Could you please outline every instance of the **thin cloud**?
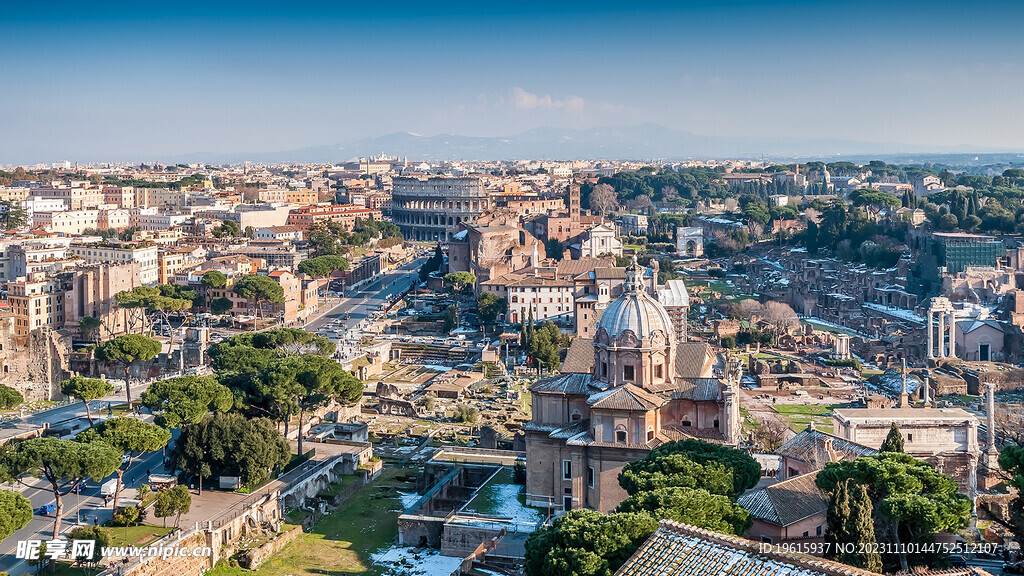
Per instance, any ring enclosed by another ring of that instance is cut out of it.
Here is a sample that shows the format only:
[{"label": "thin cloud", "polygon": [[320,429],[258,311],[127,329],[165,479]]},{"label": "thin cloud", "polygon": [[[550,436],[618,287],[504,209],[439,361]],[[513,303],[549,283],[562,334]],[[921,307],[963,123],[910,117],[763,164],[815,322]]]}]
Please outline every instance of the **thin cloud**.
[{"label": "thin cloud", "polygon": [[549,95],[542,95],[529,92],[519,87],[513,87],[511,100],[514,108],[518,110],[556,110],[563,109],[573,111],[581,111],[584,107],[585,103],[583,98],[576,96],[570,95],[561,100],[553,98]]}]

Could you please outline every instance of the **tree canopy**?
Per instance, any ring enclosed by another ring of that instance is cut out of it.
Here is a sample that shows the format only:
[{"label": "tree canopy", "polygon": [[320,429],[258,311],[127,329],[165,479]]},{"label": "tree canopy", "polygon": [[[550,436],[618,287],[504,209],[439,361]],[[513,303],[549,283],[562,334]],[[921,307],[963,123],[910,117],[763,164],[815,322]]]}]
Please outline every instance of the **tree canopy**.
[{"label": "tree canopy", "polygon": [[322,255],[299,262],[298,271],[315,278],[324,278],[330,276],[334,271],[341,270],[343,271],[349,269],[349,262],[346,258],[335,255]]},{"label": "tree canopy", "polygon": [[160,491],[157,495],[154,505],[154,515],[158,518],[164,519],[164,526],[166,526],[166,518],[173,515],[176,516],[175,527],[177,527],[180,520],[180,516],[189,512],[191,505],[191,495],[188,489],[182,485],[178,485],[172,488]]},{"label": "tree canopy", "polygon": [[760,478],[760,465],[747,454],[737,449],[692,439],[663,444],[650,451],[645,458],[627,464],[619,476],[620,485],[631,495],[669,487],[702,488],[713,494],[725,495],[734,498],[756,485]]},{"label": "tree canopy", "polygon": [[102,422],[91,428],[84,430],[75,439],[81,442],[105,442],[129,457],[127,464],[117,469],[117,484],[112,508],[116,511],[123,483],[123,474],[131,465],[136,457],[143,453],[152,452],[159,450],[166,446],[171,437],[171,433],[157,425],[143,422],[135,418],[125,417],[115,417]]},{"label": "tree canopy", "polygon": [[235,283],[232,289],[236,294],[253,302],[255,306],[257,315],[262,315],[262,302],[279,304],[284,302],[284,295],[282,286],[269,277],[257,274],[245,275]]},{"label": "tree canopy", "polygon": [[444,277],[444,283],[453,287],[456,292],[460,292],[464,287],[474,285],[476,281],[476,276],[470,272],[462,271],[447,273]]},{"label": "tree canopy", "polygon": [[479,297],[477,302],[479,318],[483,324],[487,325],[494,324],[498,316],[506,312],[508,307],[507,299],[501,298],[490,292],[482,292]]},{"label": "tree canopy", "polygon": [[140,334],[125,334],[99,344],[94,350],[94,355],[97,360],[121,364],[125,370],[126,385],[125,387],[127,403],[131,405],[130,367],[135,363],[149,361],[156,357],[161,351],[161,343]]},{"label": "tree canopy", "polygon": [[667,487],[637,493],[624,500],[617,508],[617,512],[629,512],[646,513],[657,519],[669,519],[727,534],[742,535],[752,524],[751,516],[745,509],[727,497],[719,494],[713,494],[701,488]]},{"label": "tree canopy", "polygon": [[62,382],[61,387],[62,393],[67,396],[72,397],[80,401],[84,402],[87,413],[87,417],[91,426],[93,423],[89,401],[100,399],[114,391],[113,385],[103,380],[78,376],[76,376]]},{"label": "tree canopy", "polygon": [[24,400],[24,398],[18,390],[8,386],[0,384],[0,410],[9,410],[21,404]]},{"label": "tree canopy", "polygon": [[175,458],[176,466],[189,475],[200,479],[215,476],[237,476],[243,486],[254,486],[268,479],[272,470],[280,468],[289,462],[291,455],[288,443],[270,420],[262,418],[247,418],[240,414],[217,414],[185,429],[176,443]]},{"label": "tree canopy", "polygon": [[[878,540],[905,544],[931,542],[937,532],[954,532],[968,524],[972,507],[971,500],[960,493],[957,483],[954,479],[937,471],[930,464],[918,460],[907,454],[895,452],[884,452],[878,455],[861,457],[851,461],[830,463],[816,476],[816,485],[825,493],[834,494],[841,483],[851,478],[857,485],[864,486],[872,502],[875,531]],[[931,562],[930,556],[898,554],[899,565],[894,565],[890,556],[885,557],[886,569],[906,569],[909,564],[918,564]]]},{"label": "tree canopy", "polygon": [[16,531],[26,526],[33,516],[32,502],[18,492],[7,490],[0,490],[0,541],[9,537]]},{"label": "tree canopy", "polygon": [[537,530],[526,540],[524,564],[526,575],[535,576],[611,576],[658,527],[658,520],[646,514],[624,513],[603,514],[590,510],[572,510],[549,526]]},{"label": "tree canopy", "polygon": [[880,452],[904,452],[904,439],[898,427],[894,421],[887,435],[880,448]]},{"label": "tree canopy", "polygon": [[42,478],[49,486],[49,490],[54,496],[57,509],[53,532],[53,539],[59,538],[61,520],[63,513],[63,496],[69,492],[81,481],[89,478],[98,481],[113,473],[121,463],[122,453],[105,442],[94,442],[84,443],[71,440],[62,440],[55,437],[26,439],[17,443],[10,449],[0,454],[0,480],[21,480],[26,477]]},{"label": "tree canopy", "polygon": [[222,288],[226,286],[227,282],[227,277],[221,272],[217,270],[208,270],[201,276],[201,285],[207,288]]},{"label": "tree canopy", "polygon": [[157,425],[167,428],[179,428],[200,422],[209,412],[222,413],[231,409],[235,401],[231,390],[217,381],[216,377],[187,375],[154,382],[141,396],[142,404],[156,413],[155,421]]}]

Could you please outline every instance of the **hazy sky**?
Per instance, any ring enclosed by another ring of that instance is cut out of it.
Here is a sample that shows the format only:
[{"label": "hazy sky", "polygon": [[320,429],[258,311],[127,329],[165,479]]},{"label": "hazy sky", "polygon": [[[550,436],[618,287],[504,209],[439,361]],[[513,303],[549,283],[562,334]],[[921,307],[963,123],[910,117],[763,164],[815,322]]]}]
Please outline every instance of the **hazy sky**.
[{"label": "hazy sky", "polygon": [[425,134],[508,135],[540,126],[579,128],[651,122],[708,135],[814,137],[992,148],[1024,149],[1024,41],[1019,32],[1024,2],[877,2],[671,2],[641,8],[639,2],[476,2],[436,7],[434,2],[236,2],[151,1],[141,2],[9,2],[0,13],[0,69],[5,80],[0,95],[0,164],[59,160],[150,160],[197,152],[233,153],[287,150],[403,131]]}]

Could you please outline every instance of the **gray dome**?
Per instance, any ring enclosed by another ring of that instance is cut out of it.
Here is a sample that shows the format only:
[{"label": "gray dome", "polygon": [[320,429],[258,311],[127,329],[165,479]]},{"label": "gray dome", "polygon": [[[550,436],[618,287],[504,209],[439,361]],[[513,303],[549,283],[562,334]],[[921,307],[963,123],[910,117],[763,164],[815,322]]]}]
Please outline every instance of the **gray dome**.
[{"label": "gray dome", "polygon": [[640,340],[647,338],[660,329],[666,338],[673,338],[674,332],[670,316],[664,307],[647,292],[643,285],[642,268],[636,263],[635,258],[633,264],[627,268],[627,275],[623,293],[610,303],[603,313],[597,326],[597,333],[603,328],[611,339],[618,339],[626,330],[630,331]]}]

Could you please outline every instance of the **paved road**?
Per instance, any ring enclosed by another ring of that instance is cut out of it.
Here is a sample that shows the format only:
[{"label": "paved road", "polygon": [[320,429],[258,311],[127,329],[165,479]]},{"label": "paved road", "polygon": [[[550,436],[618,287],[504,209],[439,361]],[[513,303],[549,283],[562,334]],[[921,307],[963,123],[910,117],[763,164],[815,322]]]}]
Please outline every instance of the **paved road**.
[{"label": "paved road", "polygon": [[[320,331],[332,322],[338,322],[340,327],[336,332],[351,329],[373,316],[380,306],[393,297],[405,292],[418,281],[418,271],[427,258],[418,258],[380,276],[372,282],[356,290],[349,291],[349,297],[339,301],[327,312],[315,320],[308,322],[304,328],[310,332]],[[347,320],[341,320],[346,313],[351,318]],[[329,334],[323,333],[336,338],[336,334]]]},{"label": "paved road", "polygon": [[[344,329],[352,329],[371,316],[388,300],[406,291],[418,281],[417,271],[427,258],[418,258],[380,276],[363,287],[349,292],[350,297],[336,301],[333,305],[303,327],[310,331],[322,330],[328,323],[338,321]],[[102,482],[88,481],[86,489],[79,494],[64,495],[63,535],[78,525],[79,519],[84,524],[92,522],[96,516],[101,524],[110,518],[112,511],[109,506],[103,506],[103,499],[99,493]],[[5,571],[17,576],[32,571],[25,562],[14,557],[18,540],[39,539],[50,540],[54,521],[53,516],[35,515],[28,525],[0,543],[0,571]],[[125,488],[133,489],[146,482],[146,470],[158,474],[163,472],[161,451],[138,457],[125,477]],[[51,425],[86,415],[84,403],[75,403],[28,416],[21,420],[31,423]],[[30,499],[34,510],[55,500],[46,483],[40,480],[33,480],[29,487],[19,484],[14,487]],[[94,416],[104,414],[108,405],[124,403],[125,397],[123,390],[89,404]],[[137,400],[149,383],[141,383],[132,387],[132,397]],[[350,315],[350,320],[342,321],[341,316]]]},{"label": "paved road", "polygon": [[[16,576],[31,572],[30,567],[23,561],[15,558],[17,541],[33,539],[51,540],[54,521],[53,515],[43,516],[37,513],[40,507],[54,502],[54,498],[47,482],[33,479],[28,481],[29,487],[19,484],[14,487],[31,500],[35,514],[29,524],[0,543],[0,571],[8,572]],[[100,488],[102,482],[117,477],[112,475],[98,483],[89,479],[86,489],[79,494],[73,493],[63,496],[64,511],[61,532],[65,535],[77,526],[93,523],[93,518],[98,517],[100,525],[113,515],[110,505],[104,506]],[[124,475],[125,488],[135,488],[146,482],[146,473],[148,469],[155,474],[163,473],[162,459],[164,454],[160,451],[139,456]],[[121,504],[126,498],[125,489],[122,489]]]}]

